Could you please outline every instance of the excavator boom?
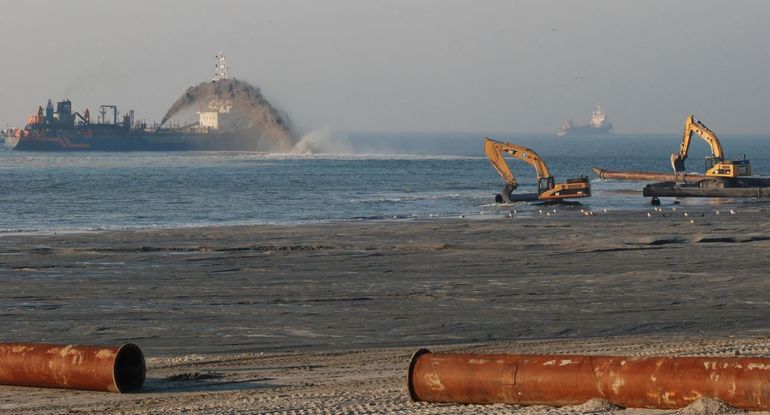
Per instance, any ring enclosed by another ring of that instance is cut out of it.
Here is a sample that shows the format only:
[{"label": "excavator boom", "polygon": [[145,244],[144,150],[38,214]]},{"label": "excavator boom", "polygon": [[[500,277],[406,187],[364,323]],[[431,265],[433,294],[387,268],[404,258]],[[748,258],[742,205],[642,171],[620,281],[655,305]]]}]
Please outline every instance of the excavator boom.
[{"label": "excavator boom", "polygon": [[538,193],[534,199],[541,200],[559,200],[567,198],[577,198],[590,196],[590,184],[587,178],[583,177],[575,179],[571,179],[566,183],[556,183],[547,166],[540,156],[533,150],[526,147],[504,142],[497,141],[486,137],[484,146],[486,155],[495,169],[505,182],[505,187],[501,196],[502,201],[509,203],[513,201],[511,194],[519,185],[504,158],[504,154],[525,162],[532,166],[536,171],[538,186]]}]

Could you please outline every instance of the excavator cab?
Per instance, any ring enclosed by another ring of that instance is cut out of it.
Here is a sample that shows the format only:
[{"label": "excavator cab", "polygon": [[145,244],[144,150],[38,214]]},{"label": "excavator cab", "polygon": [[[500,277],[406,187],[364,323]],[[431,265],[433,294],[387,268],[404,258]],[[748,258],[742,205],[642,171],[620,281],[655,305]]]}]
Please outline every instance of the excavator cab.
[{"label": "excavator cab", "polygon": [[705,157],[705,168],[707,176],[722,177],[732,178],[751,175],[751,169],[749,160],[745,159],[741,160],[720,160],[714,157]]},{"label": "excavator cab", "polygon": [[590,180],[586,177],[581,175],[581,177],[568,179],[566,183],[555,183],[553,177],[542,178],[539,182],[539,199],[546,201],[557,201],[569,198],[576,198],[591,197]]},{"label": "excavator cab", "polygon": [[553,189],[555,186],[555,182],[553,177],[552,176],[550,177],[544,177],[539,179],[538,184],[538,194],[542,194],[547,191]]}]

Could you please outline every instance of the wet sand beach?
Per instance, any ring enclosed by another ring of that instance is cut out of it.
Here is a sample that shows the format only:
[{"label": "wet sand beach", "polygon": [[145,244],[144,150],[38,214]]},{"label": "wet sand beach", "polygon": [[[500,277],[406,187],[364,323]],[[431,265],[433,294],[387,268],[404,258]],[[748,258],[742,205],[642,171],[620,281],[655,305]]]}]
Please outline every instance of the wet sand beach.
[{"label": "wet sand beach", "polygon": [[[148,379],[144,392],[127,395],[0,386],[0,411],[39,413],[89,412],[100,413],[247,412],[266,413],[546,413],[554,409],[543,407],[440,405],[409,402],[404,383],[409,356],[419,347],[470,352],[719,355],[770,356],[770,283],[767,277],[770,227],[765,206],[758,204],[717,215],[713,208],[655,212],[599,212],[586,217],[576,208],[559,208],[550,215],[479,220],[458,219],[351,222],[309,225],[220,227],[49,234],[8,234],[0,236],[0,276],[3,282],[0,321],[6,341],[100,344],[137,343],[148,360]],[[589,405],[558,412],[594,412],[603,409]]]}]

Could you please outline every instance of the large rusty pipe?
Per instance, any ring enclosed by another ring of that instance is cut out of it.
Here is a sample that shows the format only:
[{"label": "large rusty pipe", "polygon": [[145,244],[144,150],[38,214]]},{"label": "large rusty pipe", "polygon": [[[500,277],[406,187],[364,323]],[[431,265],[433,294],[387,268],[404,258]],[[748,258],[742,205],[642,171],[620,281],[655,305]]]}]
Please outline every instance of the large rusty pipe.
[{"label": "large rusty pipe", "polygon": [[770,358],[726,357],[635,357],[568,355],[515,355],[495,354],[485,355],[434,353],[422,348],[413,356],[408,372],[408,388],[412,400],[419,401],[485,404],[498,403],[559,406],[579,404],[594,398],[604,399],[621,407],[669,409],[683,407],[702,397],[716,398],[736,407],[749,410],[770,410]]},{"label": "large rusty pipe", "polygon": [[31,343],[0,343],[0,384],[22,386],[76,389],[116,392],[127,392],[139,390],[144,383],[146,370],[143,354],[139,347],[133,344],[127,344],[117,347],[110,347]]},{"label": "large rusty pipe", "polygon": [[593,167],[592,170],[597,176],[603,179],[638,181],[668,181],[684,183],[696,183],[707,177],[703,175],[694,173],[669,173],[653,172],[631,171],[610,171],[597,167]]}]

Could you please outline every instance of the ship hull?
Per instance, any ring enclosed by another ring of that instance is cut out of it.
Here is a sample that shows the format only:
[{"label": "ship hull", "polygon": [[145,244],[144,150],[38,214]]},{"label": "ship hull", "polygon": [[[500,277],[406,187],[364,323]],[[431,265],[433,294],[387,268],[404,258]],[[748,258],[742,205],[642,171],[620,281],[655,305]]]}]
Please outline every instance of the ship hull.
[{"label": "ship hull", "polygon": [[607,135],[612,133],[612,124],[601,127],[592,127],[588,125],[582,126],[572,126],[574,127],[560,129],[557,133],[558,136],[583,135]]},{"label": "ship hull", "polygon": [[134,134],[110,134],[87,137],[81,135],[75,136],[60,135],[48,137],[23,137],[13,150],[22,151],[51,151],[55,152],[98,151],[113,152],[136,151],[261,151],[259,141],[254,139],[248,139],[236,134],[199,134],[177,133],[153,133]]}]

